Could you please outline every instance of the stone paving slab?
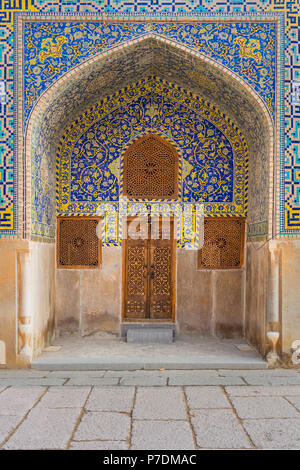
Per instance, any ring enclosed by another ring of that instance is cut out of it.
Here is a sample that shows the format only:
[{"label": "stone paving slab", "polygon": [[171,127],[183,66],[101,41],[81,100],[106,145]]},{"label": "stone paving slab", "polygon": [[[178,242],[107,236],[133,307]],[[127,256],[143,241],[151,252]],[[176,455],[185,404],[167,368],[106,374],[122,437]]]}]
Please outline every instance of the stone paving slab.
[{"label": "stone paving slab", "polygon": [[299,417],[299,413],[295,409],[290,403],[282,397],[232,397],[231,399],[239,417],[242,419],[253,418],[257,419],[266,418],[288,418]]},{"label": "stone paving slab", "polygon": [[169,378],[175,378],[179,376],[181,377],[185,377],[190,378],[190,377],[199,378],[218,378],[219,376],[218,371],[216,370],[200,370],[202,369],[196,370],[187,370],[181,369],[183,370],[166,370],[165,373]]},{"label": "stone paving slab", "polygon": [[137,389],[136,399],[133,414],[133,418],[142,420],[146,419],[153,420],[158,419],[162,420],[187,419],[187,411],[183,391],[179,388],[169,388],[165,387],[161,388],[157,387],[157,388],[142,387]]},{"label": "stone paving slab", "polygon": [[285,376],[292,377],[299,377],[300,373],[300,369],[283,369],[277,368],[279,369],[252,370],[218,370],[219,376],[238,376],[242,377],[246,376],[251,377],[287,377]]},{"label": "stone paving slab", "polygon": [[132,444],[131,449],[138,450],[191,450],[195,449],[192,431],[187,421],[154,421],[148,420],[146,421],[142,420],[140,421],[133,421],[132,434]]},{"label": "stone paving slab", "polygon": [[141,376],[143,377],[127,377],[121,378],[120,383],[120,385],[131,386],[166,386],[167,384],[167,377],[145,377]]},{"label": "stone paving slab", "polygon": [[[135,370],[131,371],[104,372],[92,371],[91,375],[79,372],[49,373],[42,377],[25,378],[25,382],[46,384],[50,379],[65,384],[45,386],[33,385],[22,385],[22,374],[8,379],[17,380],[19,385],[0,387],[0,448],[11,449],[128,449],[187,449],[202,448],[209,449],[279,448],[300,449],[300,385],[246,385],[211,385],[209,381],[224,380],[240,380],[248,375],[240,370],[237,375],[218,375],[220,371],[202,370],[154,371]],[[206,385],[170,386],[149,386],[156,380],[193,379],[192,374]],[[297,378],[294,370],[279,376],[270,371],[256,374],[250,373],[253,379],[274,380]],[[146,385],[128,386],[118,384],[132,380]],[[106,381],[112,381],[114,385],[105,385]]]},{"label": "stone paving slab", "polygon": [[296,376],[274,377],[263,376],[263,377],[256,376],[249,377],[251,376],[245,376],[244,378],[248,385],[272,385],[276,386],[281,385],[300,385],[300,373]]},{"label": "stone paving slab", "polygon": [[41,407],[37,407],[29,412],[27,417],[12,436],[3,447],[5,449],[65,449],[70,438],[73,429],[80,414],[80,408],[56,409],[50,409]]},{"label": "stone paving slab", "polygon": [[91,377],[85,377],[87,376],[82,377],[78,376],[79,377],[74,377],[67,381],[65,384],[66,387],[71,386],[80,386],[78,385],[87,386],[99,386],[114,385],[118,385],[119,379],[120,378],[108,377],[99,378]]},{"label": "stone paving slab", "polygon": [[[244,370],[217,370],[205,369],[189,370],[185,369],[169,370],[148,370],[144,369],[124,370],[71,370],[49,371],[27,370],[10,371],[6,370],[0,371],[0,393],[3,388],[10,386],[57,386],[61,385],[72,386],[107,386],[111,385],[140,386],[161,386],[165,385],[176,386],[235,386],[242,385],[265,386],[285,386],[289,385],[300,386],[300,369],[296,369]],[[6,375],[1,377],[1,373]]]},{"label": "stone paving slab", "polygon": [[91,387],[74,387],[70,388],[64,387],[51,387],[48,391],[42,398],[38,405],[39,407],[50,408],[82,408],[91,390]]},{"label": "stone paving slab", "polygon": [[291,396],[286,396],[286,399],[297,408],[297,409],[300,413],[300,396],[295,397]]},{"label": "stone paving slab", "polygon": [[15,378],[14,377],[10,378],[0,379],[0,386],[27,386],[31,387],[32,386],[56,386],[63,385],[66,380],[61,378],[54,378],[56,377],[51,378],[45,377],[47,378],[40,378],[34,377],[30,378],[24,377],[19,377]]},{"label": "stone paving slab", "polygon": [[134,387],[124,387],[120,388],[114,387],[103,387],[99,388],[93,389],[89,397],[85,408],[89,411],[107,411],[130,412],[133,406],[133,403],[135,391]]},{"label": "stone paving slab", "polygon": [[300,396],[300,386],[289,386],[244,386],[238,387],[232,386],[224,387],[229,395],[234,396],[283,396],[287,395],[292,396]]},{"label": "stone paving slab", "polygon": [[190,409],[215,408],[229,408],[231,407],[229,402],[223,391],[220,387],[185,387],[185,391],[188,405]]},{"label": "stone paving slab", "polygon": [[16,416],[4,415],[0,417],[0,443],[4,441],[8,436],[17,426],[20,422],[22,418],[20,416]]},{"label": "stone paving slab", "polygon": [[50,371],[47,377],[68,378],[88,377],[99,378],[103,377],[105,375],[106,371],[92,371],[94,370],[88,371],[83,371],[85,370],[80,371],[76,371],[70,370],[72,371],[65,371],[61,370],[59,371]]},{"label": "stone paving slab", "polygon": [[0,415],[4,415],[23,416],[26,412],[32,408],[37,401],[45,392],[47,388],[37,387],[15,387],[9,388],[0,394]]},{"label": "stone paving slab", "polygon": [[139,370],[127,371],[120,371],[114,370],[116,371],[105,371],[105,377],[131,378],[140,377],[168,377],[170,372],[171,371],[163,370],[151,370],[137,369]]},{"label": "stone paving slab", "polygon": [[7,378],[19,378],[17,377],[31,378],[46,377],[49,375],[49,371],[43,371],[28,369],[0,369],[0,379]]},{"label": "stone paving slab", "polygon": [[255,445],[261,449],[300,449],[300,419],[259,419],[257,420],[246,420],[242,423]]},{"label": "stone paving slab", "polygon": [[128,450],[129,446],[127,441],[72,441],[70,446],[70,450]]},{"label": "stone paving slab", "polygon": [[130,436],[130,418],[127,414],[112,412],[89,412],[84,414],[79,424],[74,436],[74,440],[128,440]]},{"label": "stone paving slab", "polygon": [[217,410],[194,410],[191,414],[191,419],[193,427],[195,431],[198,446],[201,448],[210,449],[244,449],[251,448],[252,446],[245,432],[242,427],[238,422],[232,410],[222,409]]},{"label": "stone paving slab", "polygon": [[201,385],[206,386],[211,386],[216,385],[214,386],[237,385],[246,385],[242,378],[238,377],[206,377],[194,376],[192,372],[190,375],[186,375],[182,376],[178,374],[177,376],[170,377],[168,382],[170,386],[185,386],[194,385],[194,386]]}]

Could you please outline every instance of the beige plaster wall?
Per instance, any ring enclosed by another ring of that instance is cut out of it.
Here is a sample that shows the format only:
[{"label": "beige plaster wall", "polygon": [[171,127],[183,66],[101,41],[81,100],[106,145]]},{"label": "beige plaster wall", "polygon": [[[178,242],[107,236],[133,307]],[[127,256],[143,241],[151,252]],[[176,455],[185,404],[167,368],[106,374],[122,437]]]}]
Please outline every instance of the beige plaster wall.
[{"label": "beige plaster wall", "polygon": [[0,337],[2,353],[1,356],[0,367],[10,366],[14,366],[16,362],[17,344],[17,295],[17,254],[19,250],[28,250],[28,245],[26,242],[10,240],[0,240]]},{"label": "beige plaster wall", "polygon": [[[281,242],[272,240],[272,244],[263,242],[248,242],[246,248],[247,253],[245,269],[212,271],[197,269],[197,251],[177,250],[176,286],[176,312],[179,331],[196,331],[204,335],[215,335],[221,337],[235,337],[242,336],[244,331],[248,340],[264,355],[270,349],[265,335],[269,330],[278,329],[281,335],[279,349],[289,354],[292,342],[300,338],[300,240]],[[78,331],[85,334],[98,330],[118,331],[121,318],[122,270],[121,248],[104,247],[102,267],[98,270],[56,270],[56,322],[59,330]],[[272,318],[268,312],[276,302],[272,302],[269,286],[270,270],[274,270],[274,265],[270,260],[270,252],[273,248],[279,251],[278,312],[271,312]],[[273,321],[277,314],[278,322]]]},{"label": "beige plaster wall", "polygon": [[246,247],[247,251],[246,274],[246,288],[245,311],[245,318],[246,322],[245,327],[246,336],[250,343],[254,345],[262,354],[265,354],[267,346],[266,341],[267,315],[267,299],[268,277],[268,245],[264,242],[248,242]]},{"label": "beige plaster wall", "polygon": [[204,335],[214,335],[227,338],[238,337],[243,336],[244,316],[244,269],[222,270],[197,270],[197,252],[192,250],[177,250],[177,318],[178,326],[180,331],[196,331]]},{"label": "beige plaster wall", "polygon": [[121,319],[121,297],[122,275],[122,251],[121,247],[102,247],[102,266],[98,269],[83,269],[79,270],[65,269],[56,269],[56,289],[55,302],[56,322],[58,331],[62,332],[66,331],[70,332],[78,331],[83,335],[100,330],[105,330],[115,332],[119,331]]},{"label": "beige plaster wall", "polygon": [[280,284],[281,292],[280,299],[282,326],[282,350],[286,353],[290,353],[292,342],[296,340],[300,340],[300,240],[290,241],[278,243],[281,253],[280,262],[281,280]]},{"label": "beige plaster wall", "polygon": [[[55,252],[54,245],[31,242],[24,240],[0,240],[0,347],[1,351],[0,358],[0,367],[25,367],[30,363],[31,359],[39,354],[44,346],[48,344],[54,332],[54,277],[55,269],[54,258]],[[26,336],[19,324],[26,324]],[[25,355],[24,348],[25,343],[28,347]]]},{"label": "beige plaster wall", "polygon": [[55,333],[55,311],[54,307],[55,291],[55,244],[30,242],[31,256],[31,300],[33,323],[33,333],[32,338],[33,356],[38,356],[42,350],[44,346],[49,344]]},{"label": "beige plaster wall", "polygon": [[[79,331],[84,335],[96,330],[119,331],[121,316],[122,282],[122,249],[113,247],[103,247],[102,266],[100,270],[55,270],[55,245],[26,241],[0,240],[0,367],[24,367],[50,342],[54,332],[54,304],[58,330]],[[177,323],[180,331],[197,331],[202,334],[229,337],[241,336],[244,326],[247,338],[264,354],[268,351],[266,332],[275,328],[281,333],[279,349],[290,356],[292,342],[300,339],[300,240],[282,241],[247,243],[247,261],[245,270],[211,271],[197,270],[197,252],[177,249]],[[27,357],[22,354],[25,339],[20,329],[20,324],[24,319],[29,324],[31,357]],[[275,268],[274,263],[278,263],[278,278],[273,276],[278,299],[274,302],[269,283]],[[275,251],[279,255],[274,258],[269,254]],[[244,302],[244,281],[246,277],[245,298]],[[277,305],[278,311],[273,310]]]},{"label": "beige plaster wall", "polygon": [[[243,332],[243,318],[244,314],[243,293],[243,270],[217,271],[203,271],[197,270],[197,255],[196,251],[177,250],[177,280],[176,284],[177,322],[180,331],[197,331],[204,335],[216,335],[222,337],[242,336]],[[118,332],[120,327],[122,300],[122,253],[121,248],[109,247],[103,247],[101,269],[86,270],[56,269],[56,297],[55,304],[57,328],[59,332],[79,332],[84,335],[99,330]]]},{"label": "beige plaster wall", "polygon": [[264,355],[270,348],[266,336],[267,331],[279,331],[280,335],[278,346],[279,353],[291,356],[291,346],[294,340],[300,340],[300,240],[279,241],[273,240],[268,243],[263,242],[247,243],[247,272],[246,295],[246,333],[248,338],[260,351]]}]

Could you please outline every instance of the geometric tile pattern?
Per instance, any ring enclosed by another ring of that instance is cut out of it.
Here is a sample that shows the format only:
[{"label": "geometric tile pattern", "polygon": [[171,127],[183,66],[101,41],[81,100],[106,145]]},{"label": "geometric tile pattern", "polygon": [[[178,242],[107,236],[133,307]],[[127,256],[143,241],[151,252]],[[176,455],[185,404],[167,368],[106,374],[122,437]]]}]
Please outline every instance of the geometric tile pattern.
[{"label": "geometric tile pattern", "polygon": [[181,203],[205,203],[205,215],[245,215],[247,210],[247,170],[248,156],[246,143],[238,129],[228,118],[204,101],[161,79],[154,77],[149,77],[105,99],[88,110],[72,124],[63,137],[59,148],[57,165],[58,171],[58,215],[96,215],[99,202],[118,201],[122,182],[122,163],[124,156],[124,149],[139,136],[149,133],[156,133],[168,139],[180,152],[182,171],[182,178],[179,183],[179,192]]},{"label": "geometric tile pattern", "polygon": [[285,23],[285,59],[284,90],[284,118],[283,122],[284,132],[284,140],[282,143],[284,158],[281,162],[280,175],[280,195],[279,212],[278,217],[280,221],[280,233],[287,236],[300,234],[300,136],[299,132],[300,126],[300,19],[300,4],[298,0],[272,0],[269,7],[272,11],[284,13]]},{"label": "geometric tile pattern", "polygon": [[[300,234],[300,174],[299,153],[300,104],[295,95],[300,77],[299,48],[300,11],[299,0],[187,0],[183,1],[175,0],[151,0],[147,2],[140,0],[71,0],[21,0],[17,2],[13,0],[0,0],[0,68],[1,80],[5,80],[6,104],[3,105],[4,100],[1,96],[0,133],[0,164],[1,168],[0,191],[0,230],[2,234],[17,234],[17,170],[16,163],[13,159],[12,146],[12,94],[13,90],[12,73],[13,66],[12,43],[13,39],[12,28],[14,12],[26,11],[78,13],[88,11],[92,13],[114,15],[140,15],[144,14],[159,15],[202,14],[233,14],[242,15],[251,13],[258,15],[270,12],[274,12],[284,15],[285,29],[285,77],[284,90],[285,106],[283,123],[286,142],[282,142],[284,153],[284,157],[281,162],[280,179],[280,200],[278,217],[280,221],[280,234],[284,236]],[[14,222],[12,215],[14,203]]]},{"label": "geometric tile pattern", "polygon": [[[261,139],[263,135],[261,122],[259,116],[257,122],[252,118],[253,114],[251,105],[247,104],[247,94],[240,94],[229,85],[233,79],[221,80],[227,76],[218,72],[211,73],[208,64],[201,67],[196,66],[196,57],[186,52],[178,62],[178,56],[171,48],[167,50],[167,59],[165,61],[167,38],[165,42],[159,41],[149,43],[145,40],[136,48],[131,51],[132,55],[122,53],[119,48],[113,54],[115,59],[110,59],[108,68],[105,65],[107,60],[100,61],[104,64],[99,67],[98,61],[93,62],[93,68],[88,67],[87,73],[78,74],[79,81],[76,85],[68,80],[62,80],[62,86],[56,89],[62,91],[60,98],[56,99],[43,119],[38,119],[43,127],[35,134],[40,136],[33,147],[34,151],[32,157],[32,199],[33,197],[31,224],[31,234],[35,237],[50,238],[53,231],[49,225],[51,221],[52,203],[51,189],[53,185],[52,179],[47,176],[53,174],[50,168],[53,161],[54,150],[49,152],[49,143],[56,141],[56,135],[66,126],[63,119],[74,116],[69,107],[73,106],[76,116],[80,113],[75,109],[82,106],[81,111],[85,110],[101,96],[106,96],[113,91],[117,91],[123,87],[125,83],[133,83],[140,74],[140,69],[143,76],[148,76],[152,72],[147,67],[150,58],[150,68],[153,63],[158,70],[158,76],[174,77],[174,80],[181,80],[183,88],[190,90],[194,79],[198,79],[199,85],[195,87],[196,91],[203,86],[203,97],[214,95],[215,106],[218,106],[219,101],[226,100],[231,113],[235,112],[237,122],[247,123],[248,136],[249,144],[252,139],[257,150],[253,161],[254,166],[263,168],[261,172],[257,172],[254,167],[251,173],[257,191],[251,186],[251,198],[253,210],[249,212],[249,219],[252,223],[257,220],[265,220],[264,212],[267,205],[268,194],[263,198],[269,183],[263,184],[265,180],[264,175],[268,176],[267,163],[259,162],[262,156],[266,161],[268,153],[261,150]],[[234,213],[235,208],[227,202],[227,206],[222,208],[221,212]],[[60,127],[48,138],[49,129],[56,127],[59,121]],[[210,212],[216,208],[212,203]],[[193,179],[192,186],[198,183]],[[257,214],[261,213],[262,217],[257,218]],[[41,160],[45,163],[43,170]],[[67,94],[63,93],[67,87]],[[92,103],[89,96],[93,97]],[[60,25],[63,21],[55,24]]]},{"label": "geometric tile pattern", "polygon": [[14,218],[17,214],[14,210],[14,184],[16,184],[14,177],[13,146],[13,33],[8,27],[0,25],[0,227],[4,234],[10,232],[14,227]]}]

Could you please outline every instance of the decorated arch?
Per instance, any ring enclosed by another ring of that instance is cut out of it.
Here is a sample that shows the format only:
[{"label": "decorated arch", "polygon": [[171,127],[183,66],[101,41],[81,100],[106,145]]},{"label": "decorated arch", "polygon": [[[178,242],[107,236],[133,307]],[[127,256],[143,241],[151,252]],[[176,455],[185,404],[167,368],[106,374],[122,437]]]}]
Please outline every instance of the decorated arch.
[{"label": "decorated arch", "polygon": [[[181,156],[178,178],[180,201],[188,203],[205,203],[205,215],[229,216],[242,216],[247,214],[247,179],[248,149],[243,135],[230,119],[213,106],[201,99],[164,80],[154,77],[150,77],[139,82],[102,101],[80,116],[69,128],[62,138],[57,155],[57,198],[57,215],[96,215],[99,203],[108,201],[115,202],[119,200],[123,169],[124,151],[133,140],[143,134],[156,132],[165,137],[179,149]],[[113,101],[114,107],[109,106]]]}]

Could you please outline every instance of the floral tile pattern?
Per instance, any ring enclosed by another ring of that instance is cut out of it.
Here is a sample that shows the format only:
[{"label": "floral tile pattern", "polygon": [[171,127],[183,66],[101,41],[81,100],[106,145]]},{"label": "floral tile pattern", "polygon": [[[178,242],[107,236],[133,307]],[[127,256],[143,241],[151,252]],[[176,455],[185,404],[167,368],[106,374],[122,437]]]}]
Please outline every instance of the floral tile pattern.
[{"label": "floral tile pattern", "polygon": [[[20,236],[18,209],[18,186],[20,190],[18,178],[17,145],[13,141],[14,132],[13,109],[13,93],[17,78],[13,81],[13,35],[13,20],[21,12],[35,12],[51,14],[60,12],[69,15],[87,12],[99,15],[106,14],[120,18],[123,14],[140,15],[157,15],[158,19],[173,15],[190,15],[195,20],[202,14],[218,16],[221,20],[225,14],[245,16],[251,14],[258,16],[274,12],[284,19],[285,42],[280,45],[285,48],[285,70],[284,87],[285,107],[282,119],[282,128],[285,134],[285,143],[282,138],[282,155],[280,164],[278,213],[279,227],[278,236],[296,236],[300,234],[300,177],[299,150],[300,102],[297,86],[300,79],[298,40],[300,24],[300,8],[298,0],[242,0],[238,2],[234,0],[189,0],[182,2],[175,0],[167,0],[163,3],[159,0],[124,2],[117,0],[49,0],[22,0],[18,2],[7,0],[0,4],[0,40],[1,48],[0,71],[0,123],[1,127],[0,140],[1,147],[0,158],[0,235],[12,237]],[[235,44],[235,50],[253,55],[243,59],[248,64],[245,68],[244,75],[250,72],[250,81],[252,70],[255,74],[261,51],[256,44],[239,40]],[[259,88],[264,82],[266,89],[266,102],[269,98],[269,106],[274,107],[274,91],[271,83],[264,71],[261,76],[263,81],[254,85]],[[52,44],[46,41],[43,47],[44,57]],[[28,95],[28,112],[31,105],[32,88]],[[62,43],[62,51],[66,49],[66,43]],[[207,47],[204,40],[200,47]],[[250,63],[254,64],[253,69],[249,68]],[[50,60],[45,56],[44,63]],[[261,225],[266,224],[262,220]]]},{"label": "floral tile pattern", "polygon": [[[166,137],[179,149],[182,160],[182,177],[179,183],[180,200],[184,203],[205,203],[205,214],[210,215],[245,215],[247,210],[247,174],[248,152],[244,138],[231,121],[204,101],[185,93],[181,89],[170,86],[166,81],[153,77],[140,82],[99,103],[87,111],[72,124],[62,139],[58,154],[57,166],[58,170],[58,215],[95,215],[100,201],[119,201],[124,149],[137,136],[155,132]],[[115,108],[110,108],[113,101]]]}]

